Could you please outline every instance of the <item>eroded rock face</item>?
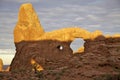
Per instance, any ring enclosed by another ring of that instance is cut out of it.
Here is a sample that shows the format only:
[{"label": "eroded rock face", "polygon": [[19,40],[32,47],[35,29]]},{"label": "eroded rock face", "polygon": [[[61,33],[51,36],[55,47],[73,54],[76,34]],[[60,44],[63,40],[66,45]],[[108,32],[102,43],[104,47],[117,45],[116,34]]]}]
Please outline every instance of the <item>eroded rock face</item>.
[{"label": "eroded rock face", "polygon": [[[17,49],[16,48],[16,53],[15,57],[12,62],[11,65],[10,71],[11,69],[11,71],[17,69],[23,69],[27,70],[30,69],[28,70],[32,69],[32,66],[30,62],[32,58],[33,59],[39,63],[44,69],[49,68],[49,65],[53,63],[51,62],[56,62],[57,64],[57,61],[60,61],[61,62],[59,66],[59,68],[62,65],[67,65],[68,62],[71,57],[73,52],[72,51],[70,47],[68,46],[70,46],[70,42],[64,42],[49,40],[45,40],[47,41],[41,41],[25,42],[26,41],[18,43],[15,44]],[[56,66],[57,69],[58,66],[56,64],[57,68]],[[63,64],[64,63],[66,64]]]},{"label": "eroded rock face", "polygon": [[109,53],[110,51],[108,50],[112,50],[110,49],[114,48],[118,49],[120,46],[120,37],[114,38],[115,37],[107,38],[103,36],[99,36],[94,40],[89,40],[91,39],[85,40],[85,45],[84,43],[85,51],[84,49],[85,53],[92,52],[97,52],[102,53],[100,52],[105,53]]},{"label": "eroded rock face", "polygon": [[[49,43],[50,45],[48,45],[47,41],[45,42],[47,45],[43,45],[44,43],[43,41],[42,43],[38,42],[30,42],[32,43],[25,42],[25,44],[23,48],[22,46],[24,43],[24,42],[20,44],[15,44],[18,46],[15,46],[24,49],[21,52],[26,52],[21,55],[21,56],[26,54],[27,53],[31,53],[31,52],[35,53],[35,54],[39,54],[40,50],[39,49],[43,47],[47,47],[47,48],[42,50],[44,54],[41,56],[45,58],[45,59],[41,58],[40,57],[40,56],[35,57],[34,59],[41,64],[44,64],[42,65],[45,69],[44,70],[37,73],[30,72],[24,71],[12,73],[10,72],[6,74],[3,75],[3,78],[0,77],[0,79],[6,79],[6,75],[7,76],[7,80],[12,77],[14,79],[12,80],[18,79],[22,80],[24,79],[28,80],[32,78],[34,78],[34,80],[40,80],[38,79],[47,80],[45,79],[54,80],[58,79],[61,80],[100,80],[119,80],[120,78],[120,44],[120,38],[107,38],[102,39],[99,37],[95,40],[86,40],[87,44],[85,44],[85,47],[88,46],[88,49],[82,54],[75,54],[71,56],[73,57],[67,57],[67,55],[71,55],[69,53],[73,54],[72,53],[72,52],[65,54],[64,55],[57,51],[61,50],[58,46],[56,50],[56,44],[63,44],[68,50],[69,51],[68,47],[70,46],[64,44],[69,44],[67,43],[63,43],[55,41],[49,41]],[[15,65],[14,64],[15,69],[19,69],[21,65],[20,65],[17,63],[15,63],[19,65],[20,66]],[[100,40],[104,41],[103,42],[99,44],[97,44]],[[52,52],[51,54],[47,53],[48,52],[43,50],[49,50],[47,51]],[[48,48],[51,45],[54,45],[54,47]],[[56,53],[54,55],[55,57],[52,56],[52,53]],[[26,65],[22,66],[25,68]],[[38,45],[40,43],[42,46]],[[24,77],[22,77],[18,76],[20,75]],[[91,44],[94,44],[94,45],[91,46]],[[47,58],[50,60],[44,60],[47,59]],[[28,69],[29,65],[26,69]],[[21,49],[20,48],[19,53],[20,51]],[[28,48],[31,47],[33,48]],[[59,53],[61,54],[56,54]],[[102,43],[104,42],[104,44]],[[89,48],[89,52],[88,50]],[[20,61],[19,63],[21,63]],[[95,44],[96,43],[96,46]],[[96,47],[93,47],[94,46]],[[33,55],[35,56],[34,54]],[[45,57],[46,55],[46,58]],[[25,62],[25,59],[24,60]],[[16,66],[18,67],[15,67]],[[13,70],[14,72],[14,69]],[[31,76],[33,77],[30,77]]]}]

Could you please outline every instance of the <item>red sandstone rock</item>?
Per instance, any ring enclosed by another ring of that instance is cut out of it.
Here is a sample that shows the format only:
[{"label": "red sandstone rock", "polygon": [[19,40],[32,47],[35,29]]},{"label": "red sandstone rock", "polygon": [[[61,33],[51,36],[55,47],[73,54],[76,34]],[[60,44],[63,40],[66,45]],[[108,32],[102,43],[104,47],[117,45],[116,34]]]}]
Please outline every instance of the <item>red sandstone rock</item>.
[{"label": "red sandstone rock", "polygon": [[[16,53],[14,58],[10,66],[10,72],[0,72],[0,80],[11,80],[9,79],[16,80],[120,80],[120,37],[110,37],[110,38],[103,36],[101,32],[99,31],[98,31],[91,33],[83,29],[77,28],[67,28],[50,32],[46,33],[41,29],[40,24],[38,24],[39,26],[35,26],[35,28],[33,28],[33,24],[37,24],[36,22],[34,23],[34,21],[29,19],[34,19],[38,21],[37,17],[33,17],[36,16],[33,9],[32,8],[31,4],[26,4],[21,7],[20,12],[21,13],[23,12],[24,14],[20,15],[21,16],[25,16],[25,21],[23,18],[19,17],[20,25],[18,21],[18,23],[16,28],[15,29],[14,40],[15,38]],[[81,53],[83,54],[73,54],[73,53],[70,47],[70,44],[74,38],[82,38],[85,40],[84,47],[84,52]],[[40,71],[34,70],[34,71],[31,69],[37,69],[36,64],[42,66],[44,70]],[[35,67],[31,62],[32,58],[36,62]],[[24,11],[33,13],[31,14],[33,15],[27,14],[25,13],[24,12]],[[35,34],[29,34],[32,29],[34,29],[33,32]],[[24,29],[27,33],[23,33]],[[38,34],[39,30],[42,33]],[[29,24],[25,25],[27,21]],[[21,37],[17,39],[17,36]],[[20,23],[21,24],[23,25],[21,27]],[[38,31],[35,30],[39,29],[38,30]]]}]

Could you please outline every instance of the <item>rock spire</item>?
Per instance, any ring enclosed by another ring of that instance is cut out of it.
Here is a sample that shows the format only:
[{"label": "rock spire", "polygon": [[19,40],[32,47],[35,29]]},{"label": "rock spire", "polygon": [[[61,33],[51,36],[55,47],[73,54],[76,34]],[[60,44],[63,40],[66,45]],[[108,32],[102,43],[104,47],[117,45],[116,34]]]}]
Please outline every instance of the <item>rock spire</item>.
[{"label": "rock spire", "polygon": [[27,4],[23,4],[20,8],[18,17],[18,21],[14,30],[14,42],[27,41],[33,41],[39,39],[37,38],[44,34],[44,29],[43,31],[42,25],[41,25],[37,15],[34,9],[33,8],[32,4],[28,3]]}]

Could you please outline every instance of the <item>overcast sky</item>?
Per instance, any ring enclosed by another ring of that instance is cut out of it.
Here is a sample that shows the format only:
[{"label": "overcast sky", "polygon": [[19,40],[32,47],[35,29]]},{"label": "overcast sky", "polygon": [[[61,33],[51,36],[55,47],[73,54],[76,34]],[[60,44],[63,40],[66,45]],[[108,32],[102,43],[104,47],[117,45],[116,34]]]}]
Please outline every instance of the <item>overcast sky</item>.
[{"label": "overcast sky", "polygon": [[15,26],[16,25],[19,8],[22,3],[31,2],[33,5],[39,17],[41,23],[45,30],[46,31],[51,31],[57,29],[63,28],[65,27],[76,26],[87,29],[87,30],[92,31],[96,30],[100,30],[105,34],[109,34],[120,33],[120,0],[0,0],[0,48],[1,50],[6,49],[14,49],[13,36],[13,30]]}]

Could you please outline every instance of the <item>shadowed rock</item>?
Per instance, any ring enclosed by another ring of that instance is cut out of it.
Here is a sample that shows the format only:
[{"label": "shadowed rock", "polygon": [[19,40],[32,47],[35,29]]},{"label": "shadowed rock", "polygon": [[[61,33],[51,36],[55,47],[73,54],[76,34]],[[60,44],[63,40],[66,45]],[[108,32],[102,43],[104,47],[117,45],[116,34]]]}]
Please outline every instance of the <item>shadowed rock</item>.
[{"label": "shadowed rock", "polygon": [[[40,40],[42,41],[38,41],[28,42],[24,41],[19,43],[16,43],[16,53],[14,58],[11,64],[10,70],[14,70],[18,69],[18,70],[22,69],[27,70],[31,70],[32,68],[31,62],[30,64],[31,59],[33,59],[38,63],[45,69],[51,66],[48,65],[53,64],[50,62],[56,62],[57,64],[57,61],[61,61],[62,66],[63,65],[68,65],[66,64],[62,64],[64,63],[68,63],[69,60],[72,54],[72,51],[69,46],[70,46],[70,42],[64,42],[49,40],[44,41]],[[64,47],[63,48],[61,51],[60,46]]]}]

